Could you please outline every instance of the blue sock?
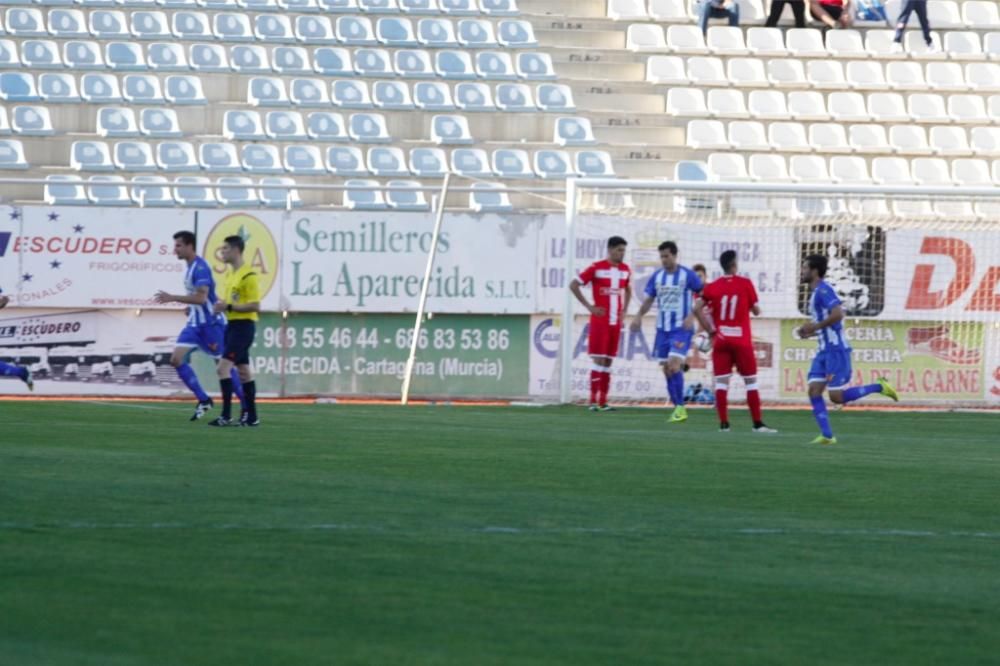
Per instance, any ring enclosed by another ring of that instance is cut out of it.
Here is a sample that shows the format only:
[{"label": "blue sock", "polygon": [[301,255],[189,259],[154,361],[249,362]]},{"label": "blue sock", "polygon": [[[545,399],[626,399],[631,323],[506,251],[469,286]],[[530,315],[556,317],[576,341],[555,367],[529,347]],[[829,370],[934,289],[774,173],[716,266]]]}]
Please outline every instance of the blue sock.
[{"label": "blue sock", "polygon": [[0,376],[14,376],[23,377],[27,375],[25,369],[19,366],[10,364],[4,362],[0,362]]},{"label": "blue sock", "polygon": [[199,402],[203,402],[208,401],[209,397],[202,388],[196,375],[192,367],[189,364],[185,363],[176,368],[179,377],[187,387],[195,395]]},{"label": "blue sock", "polygon": [[861,399],[873,393],[881,393],[882,389],[881,385],[876,383],[858,387],[851,387],[843,391],[843,399],[845,404]]},{"label": "blue sock", "polygon": [[230,378],[232,382],[233,391],[239,400],[242,408],[245,409],[246,407],[245,395],[243,390],[243,386],[238,373],[237,369],[233,367],[230,374]]},{"label": "blue sock", "polygon": [[810,398],[815,419],[823,436],[829,438],[833,437],[832,430],[830,425],[828,413],[823,396],[818,396]]},{"label": "blue sock", "polygon": [[668,396],[671,402],[674,402],[675,395],[674,392],[674,387],[671,374],[671,376],[666,376],[665,379],[666,388]]},{"label": "blue sock", "polygon": [[676,396],[675,400],[675,404],[680,406],[684,405],[684,378],[682,370],[674,373],[671,378],[674,383],[674,391]]}]

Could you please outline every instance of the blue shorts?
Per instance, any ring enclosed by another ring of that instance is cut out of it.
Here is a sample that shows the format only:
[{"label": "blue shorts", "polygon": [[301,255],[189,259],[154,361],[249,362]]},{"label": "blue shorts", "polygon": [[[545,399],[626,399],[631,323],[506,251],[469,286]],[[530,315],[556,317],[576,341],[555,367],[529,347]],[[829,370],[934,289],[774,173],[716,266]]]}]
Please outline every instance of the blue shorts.
[{"label": "blue shorts", "polygon": [[809,383],[828,383],[828,390],[839,390],[845,388],[851,383],[852,375],[852,358],[850,350],[836,349],[832,350],[828,349],[819,352],[812,362],[808,376]]},{"label": "blue shorts", "polygon": [[176,346],[184,348],[196,348],[215,359],[221,358],[224,348],[225,324],[210,324],[201,326],[186,326],[178,336]]},{"label": "blue shorts", "polygon": [[654,345],[654,353],[657,360],[664,361],[671,356],[685,359],[690,350],[694,333],[692,329],[679,328],[670,331],[666,331],[661,329],[657,329]]}]

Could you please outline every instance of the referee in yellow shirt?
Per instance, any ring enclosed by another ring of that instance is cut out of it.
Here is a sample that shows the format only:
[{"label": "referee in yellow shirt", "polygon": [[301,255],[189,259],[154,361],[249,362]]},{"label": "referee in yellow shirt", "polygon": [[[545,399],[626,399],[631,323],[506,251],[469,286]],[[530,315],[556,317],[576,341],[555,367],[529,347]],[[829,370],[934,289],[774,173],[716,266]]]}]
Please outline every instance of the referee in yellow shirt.
[{"label": "referee in yellow shirt", "polygon": [[217,366],[223,400],[222,414],[208,425],[215,426],[232,426],[232,406],[233,386],[230,369],[235,365],[242,383],[245,399],[245,408],[240,417],[239,426],[255,427],[260,425],[255,404],[256,389],[250,365],[249,352],[254,340],[256,323],[259,318],[260,304],[260,294],[258,277],[251,266],[244,261],[245,242],[241,236],[235,235],[225,238],[222,253],[223,261],[231,267],[225,278],[224,287],[215,306],[215,311],[225,313],[227,320],[224,342],[224,354]]}]

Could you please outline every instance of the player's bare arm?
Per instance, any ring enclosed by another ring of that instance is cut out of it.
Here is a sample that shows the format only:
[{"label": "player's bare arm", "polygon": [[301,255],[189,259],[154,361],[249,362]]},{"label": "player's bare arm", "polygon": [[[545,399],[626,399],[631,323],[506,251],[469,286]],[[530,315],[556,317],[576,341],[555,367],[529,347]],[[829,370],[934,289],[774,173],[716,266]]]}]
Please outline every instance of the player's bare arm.
[{"label": "player's bare arm", "polygon": [[4,308],[8,305],[10,301],[9,297],[4,295],[5,296],[0,296],[0,309]]},{"label": "player's bare arm", "polygon": [[570,290],[581,304],[592,314],[599,317],[604,316],[606,312],[605,308],[591,305],[584,295],[581,288],[582,286],[581,282],[577,279],[573,279],[569,286]]},{"label": "player's bare arm", "polygon": [[199,288],[192,295],[182,294],[171,294],[162,290],[157,292],[154,296],[154,301],[159,304],[165,304],[175,302],[190,305],[204,305],[208,300],[209,289],[207,285]]},{"label": "player's bare arm", "polygon": [[643,316],[651,309],[655,301],[654,297],[646,296],[641,304],[638,312],[634,317],[630,325],[630,329],[634,332],[640,330]]},{"label": "player's bare arm", "polygon": [[693,307],[692,315],[697,321],[703,331],[707,332],[710,337],[715,336],[717,332],[714,327],[709,321],[704,312],[706,301],[701,296],[695,300]]},{"label": "player's bare arm", "polygon": [[810,337],[814,335],[820,330],[834,325],[844,319],[844,313],[842,307],[837,304],[831,311],[828,317],[819,322],[808,322],[799,328],[800,337]]},{"label": "player's bare arm", "polygon": [[751,313],[755,316],[759,317],[760,316],[762,311],[759,305],[755,303],[750,309]]},{"label": "player's bare arm", "polygon": [[632,299],[633,294],[631,284],[625,287],[625,292],[623,301],[622,312],[623,315],[627,313],[629,307]]}]

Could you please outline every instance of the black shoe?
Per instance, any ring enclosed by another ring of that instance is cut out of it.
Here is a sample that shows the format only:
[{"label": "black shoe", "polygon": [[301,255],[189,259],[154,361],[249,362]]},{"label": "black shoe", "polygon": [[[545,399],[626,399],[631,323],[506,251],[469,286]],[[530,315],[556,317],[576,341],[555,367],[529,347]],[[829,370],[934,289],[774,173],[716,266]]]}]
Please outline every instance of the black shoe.
[{"label": "black shoe", "polygon": [[248,417],[245,419],[241,419],[239,425],[242,427],[260,427],[260,421],[258,417],[254,416],[252,420]]},{"label": "black shoe", "polygon": [[728,422],[724,422],[720,424],[720,432],[730,432],[731,430],[730,424]]},{"label": "black shoe", "polygon": [[233,424],[232,419],[226,417],[220,416],[213,420],[208,423],[209,426],[218,427],[227,427]]},{"label": "black shoe", "polygon": [[201,419],[208,411],[214,407],[214,403],[210,397],[207,401],[199,402],[194,413],[190,419],[190,421],[195,421]]}]

